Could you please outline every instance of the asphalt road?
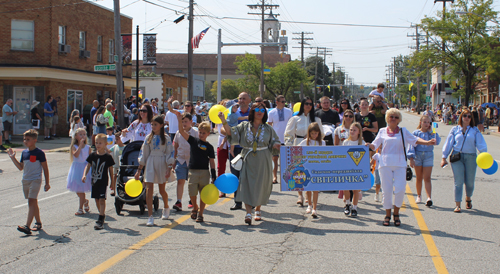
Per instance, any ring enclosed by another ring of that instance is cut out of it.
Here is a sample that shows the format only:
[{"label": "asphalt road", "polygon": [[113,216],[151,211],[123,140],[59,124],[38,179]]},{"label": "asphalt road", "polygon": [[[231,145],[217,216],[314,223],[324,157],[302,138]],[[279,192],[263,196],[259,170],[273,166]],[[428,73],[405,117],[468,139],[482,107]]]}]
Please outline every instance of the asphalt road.
[{"label": "asphalt road", "polygon": [[[17,170],[5,153],[0,154],[0,247],[0,273],[120,273],[147,272],[168,273],[299,273],[400,273],[404,272],[439,273],[497,273],[500,268],[499,253],[500,232],[498,228],[500,213],[498,203],[499,185],[497,176],[488,176],[478,169],[472,210],[463,209],[461,214],[453,213],[454,204],[452,171],[450,167],[443,169],[439,167],[442,144],[435,148],[435,167],[432,178],[434,206],[430,208],[414,203],[416,195],[414,180],[409,183],[401,214],[402,226],[381,226],[384,214],[381,204],[373,201],[374,190],[367,191],[359,205],[357,218],[344,217],[342,200],[332,193],[320,193],[317,220],[305,214],[305,208],[297,207],[295,193],[280,191],[276,184],[269,205],[263,208],[263,221],[254,223],[250,226],[244,224],[244,210],[229,211],[233,199],[222,199],[207,208],[204,223],[196,223],[188,217],[186,188],[183,212],[172,212],[170,220],[160,220],[160,211],[156,212],[155,227],[146,227],[147,215],[140,215],[138,206],[125,205],[122,216],[115,214],[114,201],[110,196],[107,202],[105,230],[95,231],[93,226],[97,216],[95,204],[91,201],[91,213],[81,216],[74,215],[78,207],[78,197],[66,190],[66,178],[69,167],[69,153],[47,153],[52,188],[47,192],[40,192],[39,200],[43,229],[40,233],[34,232],[32,236],[25,236],[16,230],[16,226],[25,223],[27,208],[21,186],[22,173]],[[486,135],[487,147],[496,160],[500,160],[499,137]],[[419,117],[405,113],[402,125],[411,130],[416,129]],[[176,184],[167,184],[171,207],[175,199]],[[439,124],[438,132],[444,140],[451,127]],[[216,145],[216,135],[211,135],[209,140]]]}]

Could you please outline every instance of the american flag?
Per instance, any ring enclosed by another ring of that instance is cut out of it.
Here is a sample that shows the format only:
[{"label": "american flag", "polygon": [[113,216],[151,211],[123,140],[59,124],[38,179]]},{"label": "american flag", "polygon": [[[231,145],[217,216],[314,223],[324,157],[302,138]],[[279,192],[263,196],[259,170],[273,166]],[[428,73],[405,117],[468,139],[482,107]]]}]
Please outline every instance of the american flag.
[{"label": "american flag", "polygon": [[197,35],[193,37],[191,42],[192,46],[193,49],[198,48],[201,40],[209,29],[211,27],[208,27]]}]

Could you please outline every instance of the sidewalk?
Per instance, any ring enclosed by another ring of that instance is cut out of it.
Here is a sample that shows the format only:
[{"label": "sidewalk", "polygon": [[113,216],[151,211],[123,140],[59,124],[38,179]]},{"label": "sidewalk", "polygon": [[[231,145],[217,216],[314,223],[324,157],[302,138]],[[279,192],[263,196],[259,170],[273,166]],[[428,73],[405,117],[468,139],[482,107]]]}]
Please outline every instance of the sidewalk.
[{"label": "sidewalk", "polygon": [[[39,136],[37,146],[39,148],[45,152],[69,152],[69,147],[71,142],[71,138],[67,137],[62,137],[56,138],[52,140],[44,140],[44,136]],[[16,151],[21,151],[26,149],[23,144],[23,136],[21,135],[12,136],[12,143],[21,145],[20,147],[12,148]]]},{"label": "sidewalk", "polygon": [[[483,135],[490,135],[500,137],[500,132],[498,132],[498,126],[490,126],[489,129],[485,129],[485,133],[484,131]],[[404,112],[415,116],[422,116],[414,112],[409,112],[405,110],[401,110]],[[439,121],[439,125],[448,126],[452,127],[452,125],[445,125],[444,123],[440,122]]]}]

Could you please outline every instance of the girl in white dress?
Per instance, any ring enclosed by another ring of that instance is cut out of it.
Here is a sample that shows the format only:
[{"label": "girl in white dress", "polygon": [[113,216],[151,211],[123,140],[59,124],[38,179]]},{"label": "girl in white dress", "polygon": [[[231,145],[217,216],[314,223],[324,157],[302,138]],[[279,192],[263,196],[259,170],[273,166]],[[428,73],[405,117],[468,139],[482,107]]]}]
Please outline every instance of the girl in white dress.
[{"label": "girl in white dress", "polygon": [[86,160],[91,151],[90,147],[87,143],[87,137],[86,130],[82,128],[78,128],[75,132],[70,145],[71,154],[70,159],[71,164],[67,179],[67,189],[73,192],[76,192],[79,199],[79,208],[75,215],[83,215],[85,209],[85,212],[89,212],[89,202],[86,198],[86,192],[91,192],[91,176],[87,177],[87,181],[83,184],[82,179],[84,171],[87,164]]},{"label": "girl in white dress", "polygon": [[[299,146],[325,146],[326,144],[321,133],[320,126],[315,122],[309,125],[306,139],[302,140],[299,144]],[[306,191],[307,198],[308,202],[308,207],[306,211],[306,215],[310,213],[313,218],[317,218],[317,206],[319,191],[310,191]],[[311,192],[312,192],[312,200],[311,197]]]},{"label": "girl in white dress", "polygon": [[145,167],[143,176],[146,187],[146,199],[149,217],[147,224],[147,226],[154,226],[153,207],[153,198],[154,184],[158,184],[160,193],[164,204],[162,219],[166,220],[169,217],[170,209],[168,205],[168,195],[165,189],[165,183],[170,175],[172,167],[175,162],[174,155],[173,156],[174,150],[170,137],[165,133],[164,126],[164,121],[162,116],[155,116],[151,124],[152,126],[152,131],[146,138],[142,146],[139,157],[139,166],[134,178],[138,181],[142,170]]},{"label": "girl in white dress", "polygon": [[[352,146],[365,145],[365,142],[362,137],[362,126],[358,123],[352,123],[349,130],[349,135],[348,139],[343,142],[342,146]],[[343,191],[346,204],[344,208],[344,214],[347,216],[351,215],[351,217],[357,217],[357,207],[359,196],[360,190],[352,190],[353,195],[352,200],[352,207],[351,205],[350,194],[351,194],[349,190]]]}]

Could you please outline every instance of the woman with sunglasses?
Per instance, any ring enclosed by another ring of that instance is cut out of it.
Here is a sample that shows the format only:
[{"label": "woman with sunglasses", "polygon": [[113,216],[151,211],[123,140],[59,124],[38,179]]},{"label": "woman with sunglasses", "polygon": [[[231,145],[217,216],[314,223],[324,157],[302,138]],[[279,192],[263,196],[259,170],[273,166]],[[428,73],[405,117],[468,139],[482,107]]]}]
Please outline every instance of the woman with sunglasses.
[{"label": "woman with sunglasses", "polygon": [[480,152],[487,152],[487,146],[483,136],[477,127],[470,110],[466,109],[460,115],[458,119],[458,125],[452,128],[448,135],[442,151],[442,156],[441,167],[448,165],[446,158],[451,154],[456,154],[460,153],[460,158],[458,161],[451,163],[452,169],[454,175],[455,195],[455,200],[456,204],[454,212],[461,213],[461,204],[463,193],[463,186],[465,183],[466,195],[466,209],[472,209],[472,202],[471,198],[474,190],[475,178],[477,166],[476,159],[476,150]]},{"label": "woman with sunglasses", "polygon": [[239,184],[235,200],[244,202],[246,211],[245,222],[250,225],[252,221],[252,207],[255,207],[255,221],[261,221],[261,205],[267,205],[272,191],[272,182],[273,178],[272,167],[272,155],[275,155],[280,148],[281,144],[279,137],[272,127],[266,123],[268,117],[265,105],[262,103],[254,103],[251,108],[249,113],[248,120],[243,122],[232,128],[228,125],[222,112],[218,115],[227,134],[230,145],[240,145],[242,148],[243,164],[240,171]]},{"label": "woman with sunglasses", "polygon": [[[305,97],[301,102],[299,112],[297,116],[293,116],[288,122],[285,131],[284,137],[286,146],[298,146],[303,139],[307,136],[307,132],[309,125],[314,122],[318,123],[321,131],[321,136],[324,136],[323,126],[320,118],[315,116],[314,106],[311,98]],[[298,191],[298,199],[297,204],[304,205],[304,197],[302,191]]]},{"label": "woman with sunglasses", "polygon": [[183,109],[184,110],[179,112],[182,113],[187,113],[191,114],[192,118],[193,126],[197,126],[198,125],[197,120],[196,112],[192,102],[190,101],[186,101],[184,104]]},{"label": "woman with sunglasses", "polygon": [[351,124],[352,124],[356,121],[354,113],[351,109],[348,109],[344,111],[344,118],[341,125],[335,129],[334,134],[334,144],[335,146],[342,145],[343,142],[349,138],[349,132]]},{"label": "woman with sunglasses", "polygon": [[[405,153],[409,146],[424,145],[435,145],[437,140],[433,139],[426,141],[414,135],[405,128],[400,128],[399,124],[402,120],[402,116],[399,110],[392,108],[387,111],[385,116],[388,126],[381,129],[372,144],[366,143],[373,152],[382,145],[379,160],[379,170],[383,195],[383,207],[386,211],[386,215],[382,225],[388,226],[391,219],[391,212],[394,208],[394,226],[400,226],[401,222],[399,216],[399,211],[404,199],[406,186],[406,171],[407,163]],[[393,192],[394,194],[394,204],[393,201]]]},{"label": "woman with sunglasses", "polygon": [[344,112],[347,110],[352,110],[352,109],[348,100],[344,99],[341,102],[340,107],[338,112],[339,112],[340,121],[342,124],[343,120]]},{"label": "woman with sunglasses", "polygon": [[153,114],[151,106],[147,105],[142,105],[139,111],[139,115],[137,120],[133,121],[128,128],[122,130],[122,142],[126,142],[127,140],[136,141],[144,141],[147,135],[152,132],[151,121],[153,118]]}]

